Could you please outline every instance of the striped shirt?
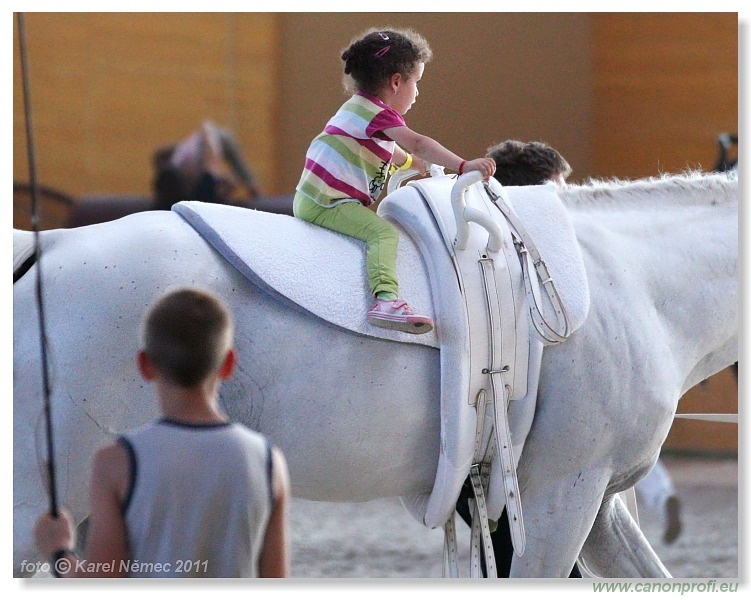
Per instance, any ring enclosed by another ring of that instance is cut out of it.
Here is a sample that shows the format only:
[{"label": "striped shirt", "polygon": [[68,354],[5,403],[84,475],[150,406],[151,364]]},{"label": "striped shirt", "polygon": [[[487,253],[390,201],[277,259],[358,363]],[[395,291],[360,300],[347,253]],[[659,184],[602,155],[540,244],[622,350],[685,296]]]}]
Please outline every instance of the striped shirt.
[{"label": "striped shirt", "polygon": [[385,184],[396,143],[385,135],[384,130],[405,125],[405,121],[400,114],[376,97],[359,91],[343,105],[327,124],[322,133],[313,140],[307,152],[305,166],[297,188],[297,192],[323,206],[329,207],[344,202],[358,201],[367,207],[378,199]]}]

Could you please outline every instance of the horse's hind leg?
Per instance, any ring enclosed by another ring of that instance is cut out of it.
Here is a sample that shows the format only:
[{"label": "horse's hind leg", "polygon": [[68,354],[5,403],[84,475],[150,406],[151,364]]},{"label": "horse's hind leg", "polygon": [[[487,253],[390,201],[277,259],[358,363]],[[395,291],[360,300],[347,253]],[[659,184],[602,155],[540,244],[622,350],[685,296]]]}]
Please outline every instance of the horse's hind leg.
[{"label": "horse's hind leg", "polygon": [[670,575],[646,539],[619,496],[613,495],[603,503],[582,549],[581,558],[586,569],[595,576],[622,578],[666,578]]}]

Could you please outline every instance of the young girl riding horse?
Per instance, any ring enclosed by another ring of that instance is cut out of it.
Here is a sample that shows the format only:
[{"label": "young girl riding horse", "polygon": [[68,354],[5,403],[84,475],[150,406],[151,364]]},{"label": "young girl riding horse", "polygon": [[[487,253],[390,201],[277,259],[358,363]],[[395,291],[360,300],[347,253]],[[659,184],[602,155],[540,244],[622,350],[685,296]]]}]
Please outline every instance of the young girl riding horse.
[{"label": "young girl riding horse", "polygon": [[426,162],[443,166],[461,173],[479,169],[486,179],[494,174],[495,164],[491,158],[484,157],[466,161],[434,140],[408,128],[403,118],[418,97],[417,86],[433,53],[425,39],[412,30],[374,29],[367,31],[343,51],[344,72],[355,91],[312,142],[307,152],[305,166],[294,198],[294,214],[301,219],[364,241],[367,245],[366,269],[374,303],[367,314],[368,322],[376,326],[418,334],[430,332],[434,325],[429,317],[416,314],[403,299],[399,298],[396,265],[398,234],[393,226],[368,208],[380,195],[390,172],[415,166],[421,173],[426,171]]}]

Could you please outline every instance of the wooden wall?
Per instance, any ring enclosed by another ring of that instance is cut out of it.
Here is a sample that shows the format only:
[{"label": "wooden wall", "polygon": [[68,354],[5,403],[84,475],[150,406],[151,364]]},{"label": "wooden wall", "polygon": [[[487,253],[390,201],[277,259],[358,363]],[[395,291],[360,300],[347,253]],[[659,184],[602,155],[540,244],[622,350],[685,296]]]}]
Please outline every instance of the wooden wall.
[{"label": "wooden wall", "polygon": [[[667,450],[680,451],[704,451],[716,453],[732,453],[738,451],[738,424],[700,421],[676,418],[664,446]],[[732,369],[726,369],[701,384],[696,386],[685,395],[679,404],[678,413],[705,413],[710,412],[738,414],[738,383]]]},{"label": "wooden wall", "polygon": [[722,132],[738,133],[738,13],[608,13],[595,15],[593,22],[593,94],[594,122],[593,151],[595,175],[634,178],[650,176],[663,172],[679,172],[689,168],[711,169],[717,157],[716,136]]},{"label": "wooden wall", "polygon": [[[148,13],[29,13],[25,14],[38,174],[40,182],[74,195],[89,193],[116,193],[147,194],[150,190],[152,152],[158,147],[178,140],[196,129],[207,117],[234,130],[265,191],[274,191],[278,166],[273,153],[277,115],[276,89],[279,46],[276,14]],[[14,180],[28,180],[16,26],[14,19]]]}]

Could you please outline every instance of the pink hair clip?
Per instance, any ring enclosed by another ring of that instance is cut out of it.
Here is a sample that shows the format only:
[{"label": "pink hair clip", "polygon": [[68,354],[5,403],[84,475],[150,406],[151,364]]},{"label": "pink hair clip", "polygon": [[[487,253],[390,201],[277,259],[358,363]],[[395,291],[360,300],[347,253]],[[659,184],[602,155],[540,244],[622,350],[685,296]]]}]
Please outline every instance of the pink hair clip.
[{"label": "pink hair clip", "polygon": [[387,41],[389,40],[389,36],[385,33],[381,32],[378,32],[378,34],[381,38],[382,40]]},{"label": "pink hair clip", "polygon": [[389,51],[391,46],[389,45],[388,45],[383,48],[375,53],[374,56],[380,58],[382,57]]}]

